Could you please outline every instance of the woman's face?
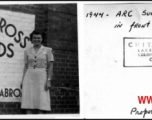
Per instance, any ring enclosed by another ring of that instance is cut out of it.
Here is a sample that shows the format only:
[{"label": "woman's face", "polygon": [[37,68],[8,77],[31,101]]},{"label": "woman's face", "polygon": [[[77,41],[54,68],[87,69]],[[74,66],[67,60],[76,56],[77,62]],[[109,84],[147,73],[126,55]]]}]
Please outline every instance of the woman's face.
[{"label": "woman's face", "polygon": [[38,35],[34,34],[33,33],[32,43],[35,45],[41,45],[43,39],[42,38],[41,34],[36,34]]}]

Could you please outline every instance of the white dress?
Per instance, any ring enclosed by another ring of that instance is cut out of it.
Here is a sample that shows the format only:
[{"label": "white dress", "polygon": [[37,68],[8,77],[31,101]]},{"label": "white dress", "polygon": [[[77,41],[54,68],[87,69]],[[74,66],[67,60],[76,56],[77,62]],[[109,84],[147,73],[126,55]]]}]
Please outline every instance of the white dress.
[{"label": "white dress", "polygon": [[21,103],[21,108],[24,109],[36,109],[49,111],[51,110],[50,99],[50,95],[49,90],[45,91],[45,85],[47,78],[47,61],[54,61],[54,58],[52,53],[52,49],[47,47],[41,46],[41,47],[37,53],[36,55],[33,47],[32,47],[24,52],[25,53],[24,57],[25,59],[25,63],[28,63],[28,68],[25,74],[25,76],[23,80],[22,94]]}]

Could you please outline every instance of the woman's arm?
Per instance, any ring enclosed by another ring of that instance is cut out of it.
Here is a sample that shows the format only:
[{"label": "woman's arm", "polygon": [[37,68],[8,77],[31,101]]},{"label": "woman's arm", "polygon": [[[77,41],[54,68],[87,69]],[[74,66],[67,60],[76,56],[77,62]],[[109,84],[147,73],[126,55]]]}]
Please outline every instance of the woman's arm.
[{"label": "woman's arm", "polygon": [[[51,86],[51,81],[53,74],[53,62],[51,61],[48,62],[48,67],[47,78],[45,88],[45,90],[48,90]],[[48,80],[49,79],[51,80]]]},{"label": "woman's arm", "polygon": [[26,63],[23,70],[23,74],[22,79],[21,86],[20,86],[22,90],[22,88],[23,80],[28,67],[27,63]]},{"label": "woman's arm", "polygon": [[48,76],[47,74],[48,78],[49,79],[51,80],[53,75],[53,62],[49,61],[51,62],[48,62]]}]

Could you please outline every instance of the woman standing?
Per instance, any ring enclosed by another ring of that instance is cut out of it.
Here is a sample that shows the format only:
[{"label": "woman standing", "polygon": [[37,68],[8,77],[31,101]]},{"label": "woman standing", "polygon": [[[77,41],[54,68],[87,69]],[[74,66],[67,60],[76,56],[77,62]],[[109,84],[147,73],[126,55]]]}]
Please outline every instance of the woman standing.
[{"label": "woman standing", "polygon": [[34,46],[30,48],[25,51],[24,54],[25,65],[23,73],[22,83],[21,84],[22,92],[21,107],[22,109],[26,109],[26,113],[28,114],[32,114],[34,109],[40,110],[39,111],[39,113],[43,113],[46,111],[50,111],[51,109],[50,100],[50,96],[49,89],[51,86],[51,82],[53,70],[53,64],[54,58],[52,52],[52,48],[45,47],[41,44],[44,39],[44,35],[43,34],[36,31],[34,31],[30,34],[30,38],[33,45]]}]

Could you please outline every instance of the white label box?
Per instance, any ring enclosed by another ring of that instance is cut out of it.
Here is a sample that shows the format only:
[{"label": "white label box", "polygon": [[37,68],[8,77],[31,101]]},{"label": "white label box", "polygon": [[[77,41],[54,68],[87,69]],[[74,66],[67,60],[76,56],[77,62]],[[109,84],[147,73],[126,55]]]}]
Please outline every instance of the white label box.
[{"label": "white label box", "polygon": [[124,59],[123,63],[124,67],[152,67],[152,38],[148,38],[147,36],[147,38],[129,37],[124,37],[123,43],[124,49]]}]

